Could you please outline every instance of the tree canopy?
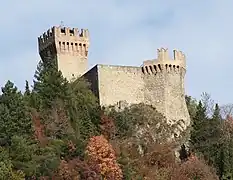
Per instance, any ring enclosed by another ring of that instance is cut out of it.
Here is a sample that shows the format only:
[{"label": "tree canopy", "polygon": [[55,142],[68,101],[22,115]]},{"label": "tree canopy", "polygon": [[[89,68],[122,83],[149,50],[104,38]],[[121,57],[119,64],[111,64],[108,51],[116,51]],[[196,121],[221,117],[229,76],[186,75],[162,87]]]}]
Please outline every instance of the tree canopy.
[{"label": "tree canopy", "polygon": [[[182,139],[178,138],[172,138],[177,126],[167,124],[166,118],[152,106],[141,103],[128,106],[119,112],[112,107],[100,107],[97,99],[90,89],[90,84],[82,78],[69,82],[63,77],[61,72],[56,69],[55,62],[48,58],[46,62],[40,62],[37,67],[32,86],[26,80],[23,94],[10,80],[3,86],[0,100],[0,179],[21,180],[25,179],[32,180],[63,179],[67,180],[76,179],[113,179],[117,180],[146,179],[161,179],[165,180],[176,179],[219,179],[232,179],[233,175],[233,120],[229,115],[227,119],[222,118],[221,108],[217,102],[213,107],[213,102],[206,93],[199,102],[190,96],[186,96],[186,102],[192,122],[192,126],[190,136],[181,135]],[[180,155],[176,154],[179,149]]]}]

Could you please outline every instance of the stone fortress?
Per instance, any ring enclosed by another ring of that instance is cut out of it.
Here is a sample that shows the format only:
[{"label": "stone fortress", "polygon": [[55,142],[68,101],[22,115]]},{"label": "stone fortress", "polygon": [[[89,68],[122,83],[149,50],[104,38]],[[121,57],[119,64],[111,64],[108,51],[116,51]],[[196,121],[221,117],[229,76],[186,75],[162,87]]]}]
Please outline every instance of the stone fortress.
[{"label": "stone fortress", "polygon": [[174,55],[172,59],[169,56],[168,50],[163,48],[157,50],[157,59],[143,61],[141,67],[112,65],[107,65],[97,64],[88,71],[88,51],[90,38],[88,29],[82,29],[80,32],[77,28],[59,27],[53,27],[38,38],[39,53],[43,62],[49,56],[56,61],[57,68],[61,71],[64,77],[70,80],[83,76],[85,78],[90,82],[92,91],[98,98],[101,106],[107,106],[112,105],[121,108],[128,104],[141,103],[152,105],[167,118],[168,123],[173,124],[181,120],[184,123],[180,126],[183,130],[190,125],[190,119],[185,100],[184,80],[186,71],[186,60],[185,56],[181,51],[175,50],[173,51]]}]

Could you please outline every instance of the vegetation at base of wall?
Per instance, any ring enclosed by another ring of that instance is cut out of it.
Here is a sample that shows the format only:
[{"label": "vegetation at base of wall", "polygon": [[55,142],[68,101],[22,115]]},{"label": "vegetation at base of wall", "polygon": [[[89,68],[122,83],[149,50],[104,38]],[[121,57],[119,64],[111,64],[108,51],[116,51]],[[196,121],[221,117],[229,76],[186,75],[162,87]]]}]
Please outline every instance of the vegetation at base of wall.
[{"label": "vegetation at base of wall", "polygon": [[[19,180],[27,179],[32,180],[38,179],[43,180],[55,179],[66,180],[99,180],[103,179],[116,180],[139,180],[143,179],[152,180],[188,180],[201,179],[205,180],[232,179],[233,175],[233,136],[233,121],[231,117],[223,118],[221,112],[221,108],[216,104],[210,107],[210,100],[206,94],[202,100],[198,102],[191,97],[186,96],[186,101],[192,121],[192,126],[175,138],[171,139],[178,124],[171,126],[166,123],[166,118],[151,106],[143,104],[134,104],[118,112],[111,107],[103,109],[99,106],[96,98],[89,89],[89,84],[83,78],[69,83],[62,77],[62,73],[53,68],[52,61],[47,61],[51,64],[39,63],[31,89],[27,80],[24,93],[20,92],[11,81],[7,81],[0,96],[0,179]],[[174,154],[179,150],[179,157]]]}]

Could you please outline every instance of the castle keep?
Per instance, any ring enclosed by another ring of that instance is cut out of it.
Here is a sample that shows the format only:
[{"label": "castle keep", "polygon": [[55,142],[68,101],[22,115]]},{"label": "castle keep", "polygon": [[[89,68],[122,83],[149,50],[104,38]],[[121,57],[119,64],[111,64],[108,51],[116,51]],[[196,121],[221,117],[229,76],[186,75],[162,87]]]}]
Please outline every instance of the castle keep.
[{"label": "castle keep", "polygon": [[190,119],[185,100],[184,78],[186,71],[186,60],[185,56],[181,51],[175,50],[173,52],[173,58],[169,57],[168,50],[163,48],[157,50],[157,59],[147,60],[142,63],[141,67],[110,65],[104,65],[98,64],[89,70],[87,66],[89,41],[89,34],[88,30],[81,30],[81,33],[77,28],[72,29],[65,27],[54,27],[38,38],[39,49],[39,53],[44,62],[49,55],[56,61],[58,70],[61,70],[63,76],[69,80],[83,76],[90,82],[92,90],[99,100],[100,106],[107,106],[112,105],[117,106],[120,108],[124,107],[124,104],[143,103],[153,105],[160,112],[166,116],[168,123],[174,124],[181,119],[183,123],[182,128],[187,127],[190,123]]},{"label": "castle keep", "polygon": [[58,68],[68,80],[79,77],[87,71],[88,67],[88,63],[87,59],[89,43],[89,33],[87,29],[82,29],[80,33],[77,28],[72,29],[68,28],[53,27],[53,28],[44,33],[43,35],[38,38],[39,49],[39,53],[43,61],[45,61],[47,57],[51,57],[56,60],[57,66]]}]

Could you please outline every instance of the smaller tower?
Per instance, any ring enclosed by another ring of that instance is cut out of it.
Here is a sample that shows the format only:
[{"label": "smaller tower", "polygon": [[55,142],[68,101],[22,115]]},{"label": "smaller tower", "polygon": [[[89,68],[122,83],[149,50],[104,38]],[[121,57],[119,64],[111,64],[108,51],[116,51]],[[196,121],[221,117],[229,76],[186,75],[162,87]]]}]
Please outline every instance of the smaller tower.
[{"label": "smaller tower", "polygon": [[190,118],[185,100],[185,91],[184,82],[186,71],[186,58],[184,53],[180,51],[176,50],[173,51],[173,58],[169,57],[169,53],[168,49],[161,48],[157,50],[157,59],[150,60],[144,61],[142,66],[142,70],[145,86],[145,102],[152,105],[156,107],[158,111],[164,114],[169,124],[176,124],[177,122],[181,123],[180,129],[186,129],[190,124]]},{"label": "smaller tower", "polygon": [[87,29],[83,29],[79,32],[78,28],[73,28],[73,29],[66,27],[56,27],[54,26],[38,38],[39,53],[41,57],[42,61],[54,60],[56,64],[58,69],[62,72],[63,76],[69,80],[75,79],[83,75],[87,71],[88,67],[88,59],[89,37],[89,32]]}]

